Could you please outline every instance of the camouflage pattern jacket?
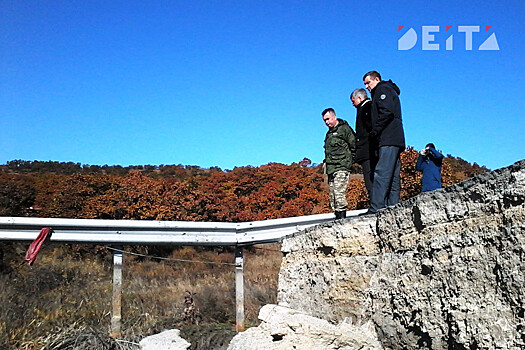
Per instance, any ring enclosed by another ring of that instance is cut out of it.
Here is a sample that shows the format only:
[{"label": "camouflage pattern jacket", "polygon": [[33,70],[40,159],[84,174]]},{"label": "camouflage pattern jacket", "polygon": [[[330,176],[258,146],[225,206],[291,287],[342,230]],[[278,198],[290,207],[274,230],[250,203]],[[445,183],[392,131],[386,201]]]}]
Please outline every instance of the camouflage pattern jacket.
[{"label": "camouflage pattern jacket", "polygon": [[329,128],[325,138],[324,148],[325,150],[325,158],[326,174],[331,175],[338,171],[344,170],[349,172],[354,159],[356,144],[354,131],[346,121],[338,118],[338,123],[335,127]]}]

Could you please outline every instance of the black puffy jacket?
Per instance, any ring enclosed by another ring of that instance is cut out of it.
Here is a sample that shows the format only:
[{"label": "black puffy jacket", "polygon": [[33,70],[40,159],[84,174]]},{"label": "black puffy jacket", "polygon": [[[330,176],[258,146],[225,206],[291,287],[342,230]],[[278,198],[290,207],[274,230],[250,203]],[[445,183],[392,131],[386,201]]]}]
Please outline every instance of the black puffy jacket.
[{"label": "black puffy jacket", "polygon": [[405,146],[405,140],[401,113],[401,109],[399,97],[400,91],[396,84],[390,81],[380,81],[371,92],[372,98],[371,114],[372,118],[372,130],[370,134],[371,139],[370,142],[374,141],[377,146],[398,146],[404,150]]}]

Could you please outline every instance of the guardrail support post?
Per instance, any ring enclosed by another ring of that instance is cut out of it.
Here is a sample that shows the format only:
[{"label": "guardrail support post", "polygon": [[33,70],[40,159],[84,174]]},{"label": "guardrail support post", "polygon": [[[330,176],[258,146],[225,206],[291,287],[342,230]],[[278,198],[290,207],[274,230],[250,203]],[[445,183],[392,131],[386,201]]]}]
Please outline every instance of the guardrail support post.
[{"label": "guardrail support post", "polygon": [[236,292],[236,332],[243,332],[245,329],[244,304],[244,287],[243,268],[244,266],[243,251],[242,247],[236,246],[235,249],[235,270]]},{"label": "guardrail support post", "polygon": [[[121,251],[113,250],[113,284],[112,307],[111,330],[110,336],[114,338],[120,338],[122,334],[121,333],[121,327],[122,285],[122,273],[123,255]],[[117,246],[116,249],[120,249],[123,247]]]}]

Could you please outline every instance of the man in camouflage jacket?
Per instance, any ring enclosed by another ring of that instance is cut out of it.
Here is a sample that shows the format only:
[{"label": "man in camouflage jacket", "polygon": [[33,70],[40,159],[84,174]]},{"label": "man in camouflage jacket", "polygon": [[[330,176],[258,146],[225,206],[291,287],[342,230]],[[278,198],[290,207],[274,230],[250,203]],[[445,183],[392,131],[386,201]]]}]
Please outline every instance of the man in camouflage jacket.
[{"label": "man in camouflage jacket", "polygon": [[330,192],[330,204],[335,213],[336,219],[341,219],[346,217],[347,202],[346,197],[346,191],[349,179],[351,165],[352,165],[356,147],[355,134],[353,130],[345,120],[338,119],[333,108],[327,108],[322,113],[323,120],[329,129],[326,134],[324,146],[325,152],[325,169],[328,176],[328,181]]}]

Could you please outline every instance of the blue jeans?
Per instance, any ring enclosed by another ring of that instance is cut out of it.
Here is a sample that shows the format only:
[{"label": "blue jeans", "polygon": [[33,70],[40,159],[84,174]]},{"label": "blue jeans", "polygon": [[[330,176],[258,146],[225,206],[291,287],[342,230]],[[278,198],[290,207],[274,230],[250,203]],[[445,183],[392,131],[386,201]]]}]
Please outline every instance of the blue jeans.
[{"label": "blue jeans", "polygon": [[401,189],[400,176],[400,158],[401,148],[396,146],[383,146],[379,148],[379,154],[378,161],[375,168],[373,182],[372,191],[371,206],[370,210],[374,212],[382,208],[395,205],[399,202]]}]

